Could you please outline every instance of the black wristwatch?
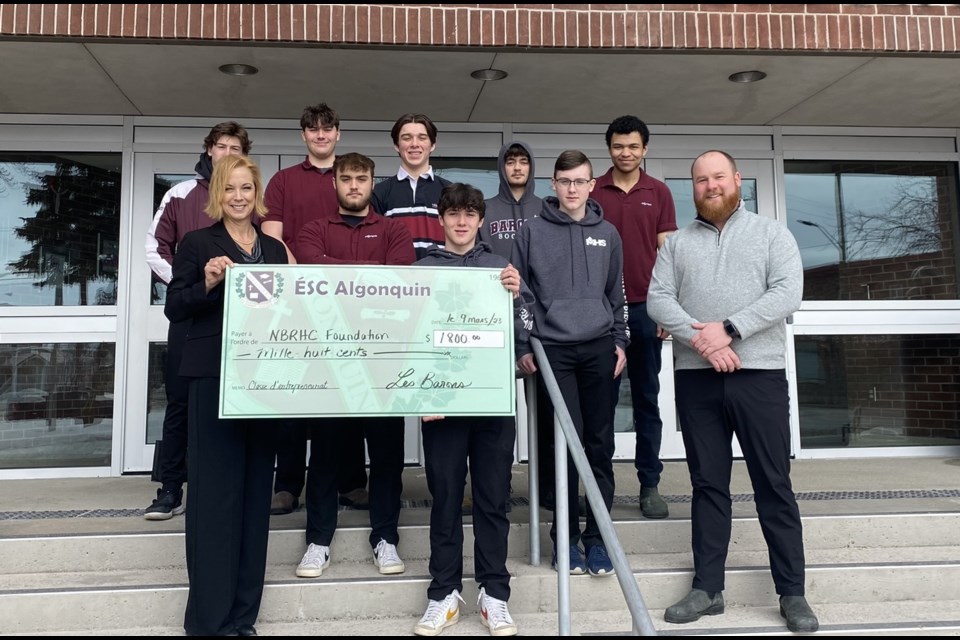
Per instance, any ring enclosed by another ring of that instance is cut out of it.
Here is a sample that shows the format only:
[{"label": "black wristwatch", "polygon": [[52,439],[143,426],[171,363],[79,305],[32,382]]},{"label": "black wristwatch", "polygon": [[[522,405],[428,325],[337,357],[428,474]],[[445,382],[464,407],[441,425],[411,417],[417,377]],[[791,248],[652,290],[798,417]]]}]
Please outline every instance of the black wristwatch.
[{"label": "black wristwatch", "polygon": [[738,339],[741,337],[739,332],[729,319],[723,320],[723,326],[726,333],[733,339]]}]

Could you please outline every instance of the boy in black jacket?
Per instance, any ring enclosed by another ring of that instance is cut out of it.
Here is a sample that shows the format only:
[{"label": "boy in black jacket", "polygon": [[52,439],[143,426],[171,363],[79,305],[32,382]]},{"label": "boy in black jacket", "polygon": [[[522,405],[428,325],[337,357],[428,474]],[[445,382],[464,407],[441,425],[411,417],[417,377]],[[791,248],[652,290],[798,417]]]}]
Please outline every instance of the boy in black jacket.
[{"label": "boy in black jacket", "polygon": [[[423,418],[422,432],[427,480],[433,500],[430,524],[430,572],[433,579],[428,589],[429,604],[414,630],[417,635],[434,636],[458,621],[462,587],[463,547],[463,524],[461,510],[468,460],[472,486],[476,581],[481,585],[479,601],[482,622],[495,636],[516,635],[517,628],[507,608],[510,575],[506,567],[509,522],[506,513],[516,429],[513,417],[491,416],[451,417],[432,416]],[[533,298],[522,284],[518,272],[503,257],[493,254],[487,244],[477,242],[477,235],[484,218],[485,206],[482,193],[471,186],[457,183],[444,188],[438,204],[439,220],[445,235],[445,248],[433,248],[416,265],[502,268],[500,279],[503,286],[514,294],[516,309],[516,338],[518,345],[526,342],[531,323],[526,307]]]}]

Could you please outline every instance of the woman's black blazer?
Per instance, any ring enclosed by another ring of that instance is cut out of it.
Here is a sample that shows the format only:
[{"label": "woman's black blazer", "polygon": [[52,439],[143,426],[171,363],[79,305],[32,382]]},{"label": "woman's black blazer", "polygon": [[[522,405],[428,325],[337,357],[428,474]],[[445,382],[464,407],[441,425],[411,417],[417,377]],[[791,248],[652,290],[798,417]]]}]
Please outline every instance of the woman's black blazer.
[{"label": "woman's black blazer", "polygon": [[[224,294],[230,276],[207,294],[205,290],[204,266],[212,257],[227,256],[239,265],[245,264],[241,253],[221,221],[212,226],[188,233],[178,247],[173,261],[173,276],[167,291],[164,313],[171,322],[189,321],[180,370],[180,375],[187,377],[219,377],[221,368],[222,334]],[[265,264],[287,264],[287,254],[283,244],[256,228]]]}]

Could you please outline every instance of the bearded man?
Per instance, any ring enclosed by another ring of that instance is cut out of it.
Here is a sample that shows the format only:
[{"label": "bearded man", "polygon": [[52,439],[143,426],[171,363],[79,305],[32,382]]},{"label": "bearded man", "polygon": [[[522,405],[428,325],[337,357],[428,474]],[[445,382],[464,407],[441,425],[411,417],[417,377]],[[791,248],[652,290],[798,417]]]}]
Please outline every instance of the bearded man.
[{"label": "bearded man", "polygon": [[691,168],[697,217],[693,223],[668,238],[656,260],[646,306],[651,318],[675,337],[676,402],[692,485],[692,544],[695,572],[691,591],[663,614],[668,623],[686,623],[722,613],[725,565],[731,531],[731,505],[732,433],[737,435],[752,482],[760,524],[768,548],[773,579],[780,598],[780,612],[791,632],[816,632],[819,622],[805,599],[805,565],[800,514],[789,477],[790,461],[789,397],[785,368],[785,319],[800,307],[803,284],[802,265],[797,243],[784,224],[746,210],[740,196],[741,176],[731,155],[713,149],[698,156]]}]

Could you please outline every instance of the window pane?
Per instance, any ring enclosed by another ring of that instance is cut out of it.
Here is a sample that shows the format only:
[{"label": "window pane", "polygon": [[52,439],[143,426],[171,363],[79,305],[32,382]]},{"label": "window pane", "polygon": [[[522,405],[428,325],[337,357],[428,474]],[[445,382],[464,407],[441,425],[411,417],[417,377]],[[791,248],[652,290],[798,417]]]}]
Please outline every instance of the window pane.
[{"label": "window pane", "polygon": [[119,247],[120,170],[121,154],[2,153],[0,157],[0,306],[66,306],[115,305]]},{"label": "window pane", "polygon": [[626,367],[625,367],[621,375],[620,382],[621,380],[617,403],[615,407],[614,422],[614,431],[618,433],[623,432],[634,432],[635,428],[632,405],[631,385]]},{"label": "window pane", "polygon": [[[672,194],[676,209],[676,215],[678,228],[682,228],[693,222],[696,217],[696,211],[693,196],[693,184],[691,179],[667,178],[665,182]],[[741,186],[741,197],[744,201],[747,210],[758,213],[757,192],[757,183],[756,179],[743,178]]]},{"label": "window pane", "polygon": [[[156,213],[164,196],[169,189],[178,183],[193,178],[193,174],[156,174],[154,177],[154,199],[152,215]],[[151,271],[151,304],[158,305],[163,305],[165,300],[167,285],[155,275]]]},{"label": "window pane", "polygon": [[115,343],[55,343],[51,344],[0,344],[0,468],[22,468],[110,466],[114,400]]},{"label": "window pane", "polygon": [[804,300],[857,300],[954,299],[958,297],[954,241],[957,221],[957,190],[955,166],[949,163],[881,163],[794,161],[784,163],[788,226],[799,243],[805,271]]},{"label": "window pane", "polygon": [[499,191],[499,175],[496,158],[431,158],[431,164],[436,174],[454,183],[459,182],[469,184],[480,190],[486,198],[495,197]]},{"label": "window pane", "polygon": [[804,448],[942,445],[960,445],[960,335],[869,335],[865,336],[796,336],[795,341],[801,443]]},{"label": "window pane", "polygon": [[149,344],[148,370],[147,423],[145,444],[152,444],[162,438],[162,427],[167,403],[165,389],[165,373],[167,350],[167,345],[163,342]]}]

